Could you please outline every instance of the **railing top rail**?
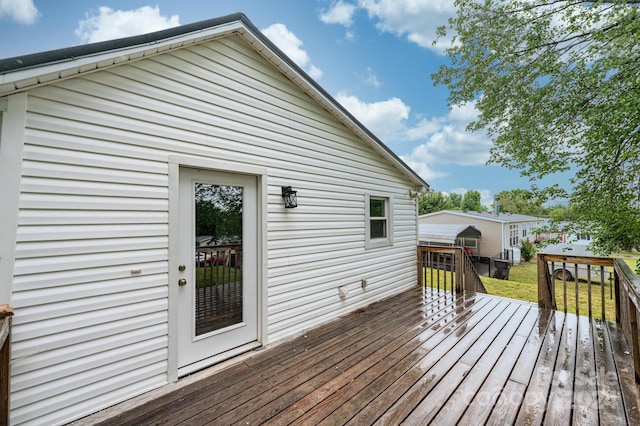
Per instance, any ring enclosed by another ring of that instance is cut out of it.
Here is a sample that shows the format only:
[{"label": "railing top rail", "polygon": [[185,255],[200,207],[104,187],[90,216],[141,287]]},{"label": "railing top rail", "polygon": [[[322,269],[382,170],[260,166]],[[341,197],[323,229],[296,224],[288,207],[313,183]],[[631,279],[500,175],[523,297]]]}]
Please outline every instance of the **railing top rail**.
[{"label": "railing top rail", "polygon": [[418,248],[420,251],[427,252],[451,253],[458,253],[461,249],[461,247],[453,246],[429,246],[419,245]]},{"label": "railing top rail", "polygon": [[640,279],[622,259],[614,259],[614,268],[620,280],[620,283],[628,288],[629,295],[635,296],[631,298],[636,308],[640,310]]},{"label": "railing top rail", "polygon": [[0,318],[3,318],[9,316],[13,316],[13,308],[7,304],[0,304]]},{"label": "railing top rail", "polygon": [[[423,268],[422,261],[422,253],[434,253],[438,255],[444,254],[446,258],[451,255],[452,263],[455,263],[455,267],[451,264],[451,272],[453,275],[454,269],[457,274],[457,285],[461,285],[457,291],[473,291],[475,292],[488,293],[482,281],[478,275],[468,254],[464,251],[463,247],[457,246],[450,246],[418,245],[418,249],[419,259],[418,263],[419,271]],[[418,272],[420,277],[422,277],[422,272]]]},{"label": "railing top rail", "polygon": [[242,249],[242,245],[219,245],[215,246],[200,246],[196,247],[196,250],[202,252],[207,252],[225,250],[238,250]]},{"label": "railing top rail", "polygon": [[539,253],[538,257],[545,261],[562,263],[562,262],[566,263],[581,264],[596,266],[614,266],[614,259],[605,257],[580,256],[576,256],[565,254],[553,254]]}]

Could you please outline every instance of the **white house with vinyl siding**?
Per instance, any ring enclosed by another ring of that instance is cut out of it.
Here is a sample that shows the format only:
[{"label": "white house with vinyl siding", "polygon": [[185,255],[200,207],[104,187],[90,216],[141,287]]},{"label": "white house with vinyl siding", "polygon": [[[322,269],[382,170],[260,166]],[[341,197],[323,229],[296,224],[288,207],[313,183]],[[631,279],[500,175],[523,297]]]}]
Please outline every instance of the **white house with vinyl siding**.
[{"label": "white house with vinyl siding", "polygon": [[[14,307],[10,399],[12,424],[63,424],[179,379],[183,376],[252,349],[277,342],[416,285],[417,194],[428,189],[427,184],[258,31],[244,15],[233,15],[140,36],[0,60],[0,301]],[[196,247],[210,222],[202,220],[201,206],[238,221],[235,233],[227,232],[224,246]],[[212,300],[235,312],[232,325],[224,325],[207,304]],[[205,271],[222,271],[224,284],[197,284]],[[281,188],[291,186],[297,193],[297,208],[285,208]],[[224,296],[210,296],[225,285]]]}]

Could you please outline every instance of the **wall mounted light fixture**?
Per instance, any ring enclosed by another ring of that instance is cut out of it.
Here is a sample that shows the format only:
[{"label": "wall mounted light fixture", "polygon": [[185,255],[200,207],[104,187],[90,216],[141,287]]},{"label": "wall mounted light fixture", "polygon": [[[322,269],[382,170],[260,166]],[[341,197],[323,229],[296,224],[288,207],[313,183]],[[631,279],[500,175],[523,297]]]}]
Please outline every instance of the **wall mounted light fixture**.
[{"label": "wall mounted light fixture", "polygon": [[296,208],[297,206],[297,191],[293,190],[291,186],[283,186],[282,189],[282,196],[284,200],[285,208]]}]

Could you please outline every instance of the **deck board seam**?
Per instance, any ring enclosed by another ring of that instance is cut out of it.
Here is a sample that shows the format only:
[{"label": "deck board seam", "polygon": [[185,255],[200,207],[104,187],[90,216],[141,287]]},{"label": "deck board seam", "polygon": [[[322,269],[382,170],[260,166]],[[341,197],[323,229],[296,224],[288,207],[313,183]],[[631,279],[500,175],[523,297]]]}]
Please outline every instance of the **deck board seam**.
[{"label": "deck board seam", "polygon": [[[379,420],[382,424],[391,421],[392,423],[399,420],[404,420],[411,410],[413,405],[411,399],[414,395],[421,400],[420,396],[423,391],[436,385],[439,380],[434,373],[434,368],[443,368],[441,361],[454,347],[468,344],[469,340],[473,339],[473,336],[480,332],[480,329],[493,323],[501,315],[497,308],[509,303],[497,302],[492,308],[490,312],[470,328],[464,330],[464,333],[460,335],[457,342],[445,341],[446,343],[433,348],[431,352],[436,352],[435,357],[438,360],[431,360],[419,366],[424,372],[420,375],[385,413]],[[431,354],[428,358],[432,358],[435,354]]]},{"label": "deck board seam", "polygon": [[[359,351],[350,355],[350,356],[341,360],[334,365],[342,364],[346,360],[357,356],[361,352],[370,350],[373,347],[384,344],[381,348],[379,348],[368,356],[370,357],[394,341],[393,340],[401,336],[393,337],[398,329],[404,329],[401,323],[399,326],[391,330],[381,339],[377,339]],[[421,329],[420,325],[424,323],[424,320],[418,323],[409,330],[403,330],[400,335],[410,333],[413,329],[417,334]],[[307,382],[303,383],[296,387],[296,389],[301,386],[303,386],[308,382],[315,380],[317,376],[309,378]],[[247,420],[247,422],[252,423],[252,415],[246,415],[243,419]],[[296,402],[308,395],[307,394],[296,400]],[[277,415],[280,413],[277,412],[272,415]],[[288,405],[296,404],[293,402]],[[282,411],[286,410],[285,407]],[[354,368],[352,366],[348,368]],[[276,398],[276,400],[280,398]]]},{"label": "deck board seam", "polygon": [[[361,380],[362,376],[378,366],[383,361],[379,361],[364,372],[355,380]],[[314,421],[308,418],[314,415],[313,412],[305,415],[306,420],[298,420],[299,423],[308,422],[306,421],[313,423]],[[433,327],[427,327],[421,335],[424,333],[429,333],[430,335],[427,340],[431,339],[438,333],[432,333],[429,329]],[[396,347],[391,354],[389,354],[388,358],[394,357],[400,351],[404,349]],[[447,316],[443,317],[439,315],[437,317],[439,322],[446,321]],[[430,322],[436,320],[436,315],[433,315],[428,318]],[[454,307],[457,305],[448,302],[447,306]],[[328,414],[331,415],[336,410],[341,407],[337,407]],[[346,391],[344,387],[338,391],[343,393]],[[468,300],[461,302],[464,304],[472,302]],[[436,331],[440,332],[441,328]],[[352,383],[347,384],[349,387]],[[407,355],[403,355],[403,360],[405,356]],[[334,395],[334,400],[336,398]]]},{"label": "deck board seam", "polygon": [[[457,420],[461,414],[460,407],[466,406],[460,402],[462,395],[471,391],[477,393],[493,369],[508,345],[516,335],[517,331],[527,316],[530,308],[523,305],[510,314],[505,310],[501,316],[507,316],[501,328],[490,327],[483,333],[483,337],[475,341],[460,359],[458,365],[466,366],[467,372],[455,386],[448,380],[448,376],[444,376],[438,384],[414,409],[405,421],[419,424],[424,421],[445,424],[435,419],[439,417],[445,417],[444,421],[449,422]],[[486,335],[490,336],[486,345],[481,341]],[[424,410],[425,404],[436,409]],[[436,393],[436,400],[431,396]],[[473,349],[478,352],[474,356]],[[442,383],[446,383],[443,390]],[[469,382],[476,381],[475,385]],[[468,356],[472,359],[465,360]]]}]

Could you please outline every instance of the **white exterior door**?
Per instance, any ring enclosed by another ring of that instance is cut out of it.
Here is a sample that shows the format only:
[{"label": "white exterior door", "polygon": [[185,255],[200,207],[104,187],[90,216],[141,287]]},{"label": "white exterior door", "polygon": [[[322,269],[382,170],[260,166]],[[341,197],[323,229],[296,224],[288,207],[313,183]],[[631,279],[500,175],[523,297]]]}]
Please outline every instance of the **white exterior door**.
[{"label": "white exterior door", "polygon": [[181,168],[179,182],[180,216],[180,258],[178,290],[178,368],[183,374],[206,366],[234,354],[237,349],[258,341],[257,230],[257,190],[256,177],[245,175]]}]

